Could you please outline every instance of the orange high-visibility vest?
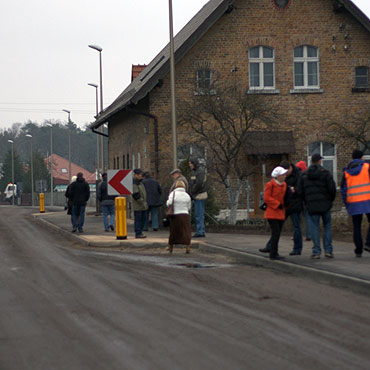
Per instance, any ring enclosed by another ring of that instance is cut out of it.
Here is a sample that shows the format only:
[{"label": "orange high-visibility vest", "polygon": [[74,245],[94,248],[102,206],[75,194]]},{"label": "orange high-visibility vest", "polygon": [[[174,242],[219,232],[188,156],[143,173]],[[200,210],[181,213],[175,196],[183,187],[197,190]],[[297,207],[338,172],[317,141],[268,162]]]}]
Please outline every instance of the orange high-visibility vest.
[{"label": "orange high-visibility vest", "polygon": [[369,163],[364,163],[361,171],[358,175],[354,176],[350,175],[345,170],[345,176],[347,183],[347,203],[361,202],[370,200],[370,184],[369,167]]}]

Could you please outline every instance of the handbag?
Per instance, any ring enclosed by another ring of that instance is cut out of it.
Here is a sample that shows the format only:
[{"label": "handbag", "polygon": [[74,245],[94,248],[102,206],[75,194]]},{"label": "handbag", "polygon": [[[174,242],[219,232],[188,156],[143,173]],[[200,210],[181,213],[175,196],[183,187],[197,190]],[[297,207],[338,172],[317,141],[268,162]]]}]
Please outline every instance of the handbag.
[{"label": "handbag", "polygon": [[166,218],[170,217],[174,215],[174,205],[175,193],[173,190],[173,193],[172,204],[171,204],[167,207],[165,212]]}]

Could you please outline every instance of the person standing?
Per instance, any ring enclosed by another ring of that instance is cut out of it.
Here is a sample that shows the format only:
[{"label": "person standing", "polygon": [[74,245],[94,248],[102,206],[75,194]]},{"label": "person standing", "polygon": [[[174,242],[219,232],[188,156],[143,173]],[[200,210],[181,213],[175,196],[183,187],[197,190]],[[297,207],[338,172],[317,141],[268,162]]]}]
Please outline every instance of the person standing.
[{"label": "person standing", "polygon": [[175,189],[170,193],[166,205],[168,207],[173,204],[174,210],[170,223],[169,250],[171,254],[173,251],[173,245],[180,244],[186,246],[186,254],[190,253],[191,235],[191,231],[190,218],[189,214],[191,209],[191,200],[190,196],[186,193],[185,184],[183,181],[177,181],[175,185]]},{"label": "person standing", "polygon": [[196,223],[196,232],[193,236],[194,238],[205,237],[205,227],[204,223],[205,205],[205,200],[207,197],[207,193],[205,189],[205,184],[206,178],[205,171],[204,167],[200,166],[199,161],[195,158],[189,160],[189,166],[192,171],[189,185],[190,187],[190,195],[194,202],[194,211]]},{"label": "person standing", "polygon": [[133,171],[134,175],[133,186],[132,202],[134,213],[134,220],[135,238],[147,238],[143,233],[143,229],[145,224],[146,212],[148,208],[147,201],[147,196],[145,188],[142,182],[143,176],[143,171],[138,168]]},{"label": "person standing", "polygon": [[73,227],[72,232],[76,232],[78,230],[81,234],[83,231],[84,222],[85,214],[85,210],[87,202],[90,196],[90,188],[88,184],[83,177],[83,175],[80,171],[77,175],[76,181],[71,184],[70,190],[69,195],[70,193],[70,199],[72,203],[72,221]]},{"label": "person standing", "polygon": [[325,257],[329,258],[333,258],[332,232],[331,227],[331,208],[336,196],[336,185],[330,172],[322,167],[322,157],[318,154],[313,154],[311,159],[312,163],[307,170],[302,176],[302,187],[303,197],[311,222],[312,229],[313,251],[311,258],[315,259],[319,259],[321,254],[320,239],[320,219],[322,218],[324,226],[323,244],[324,244]]},{"label": "person standing", "polygon": [[72,183],[76,181],[77,177],[75,175],[71,177],[71,181],[66,190],[65,194],[66,200],[67,214],[70,215],[71,215],[71,223],[73,227],[72,210],[72,202],[70,198],[70,188]]},{"label": "person standing", "polygon": [[[343,175],[341,183],[341,190],[342,198],[348,213],[352,217],[353,231],[353,238],[355,246],[355,254],[357,258],[362,256],[363,249],[370,252],[370,164],[363,161],[363,153],[360,149],[355,149],[352,154],[352,159],[348,166],[343,171]],[[361,228],[363,215],[365,213],[369,224],[365,245],[365,249],[363,246],[362,232]]]},{"label": "person standing", "polygon": [[288,170],[278,165],[271,173],[272,180],[267,183],[266,182],[263,199],[267,206],[267,207],[264,213],[264,218],[267,219],[271,229],[269,256],[271,260],[280,260],[285,258],[278,254],[278,244],[286,215],[284,206],[287,190],[287,184],[285,180]]},{"label": "person standing", "polygon": [[108,195],[108,188],[107,173],[102,173],[102,182],[99,183],[97,193],[98,200],[101,202],[101,206],[103,217],[105,231],[109,233],[109,229],[114,231],[115,221],[115,200],[116,196]]},{"label": "person standing", "polygon": [[185,184],[185,188],[187,192],[189,188],[188,182],[185,176],[183,176],[181,170],[177,168],[171,172],[171,176],[173,180],[173,184],[172,184],[170,189],[169,192],[171,192],[175,189],[177,181],[181,181]]},{"label": "person standing", "polygon": [[280,163],[280,167],[287,169],[286,178],[285,180],[290,190],[289,206],[286,210],[286,218],[290,217],[292,222],[293,228],[293,238],[294,244],[293,249],[290,253],[290,255],[301,255],[303,245],[301,224],[302,200],[299,187],[301,174],[302,174],[301,170],[293,164],[285,160]]},{"label": "person standing", "polygon": [[143,231],[148,231],[149,221],[149,214],[151,214],[151,219],[152,227],[153,231],[158,231],[159,223],[159,209],[162,204],[161,198],[162,192],[161,186],[159,182],[155,179],[151,177],[149,172],[145,172],[143,181],[142,181],[146,190],[147,198],[148,209],[146,212],[144,227]]},{"label": "person standing", "polygon": [[[306,241],[310,241],[312,240],[311,233],[311,228],[310,219],[305,205],[303,202],[303,212],[305,220],[305,227]],[[303,174],[307,169],[307,167],[305,161],[300,161],[296,163],[296,167],[300,168]]]}]

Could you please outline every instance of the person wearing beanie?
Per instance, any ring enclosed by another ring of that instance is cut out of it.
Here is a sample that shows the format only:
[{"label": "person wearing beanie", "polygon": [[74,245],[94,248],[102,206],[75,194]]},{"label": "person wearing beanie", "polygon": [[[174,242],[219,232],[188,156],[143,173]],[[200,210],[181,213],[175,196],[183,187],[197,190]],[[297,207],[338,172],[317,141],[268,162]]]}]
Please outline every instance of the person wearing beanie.
[{"label": "person wearing beanie", "polygon": [[302,174],[301,181],[301,189],[304,201],[310,218],[311,226],[311,230],[313,245],[312,254],[311,258],[315,259],[319,259],[321,255],[320,236],[320,219],[322,218],[324,226],[323,244],[324,244],[325,257],[329,258],[333,258],[332,232],[331,227],[331,208],[336,196],[336,185],[330,172],[322,167],[322,158],[320,154],[317,153],[312,155],[311,160],[312,163],[306,171]]},{"label": "person wearing beanie", "polygon": [[194,200],[194,211],[196,223],[196,231],[192,238],[205,237],[205,226],[204,222],[205,208],[205,200],[208,195],[205,188],[206,176],[204,167],[200,165],[198,159],[192,158],[189,162],[189,166],[191,170],[191,176],[189,186],[190,197]]},{"label": "person wearing beanie", "polygon": [[[363,160],[363,153],[360,149],[355,149],[352,154],[352,159],[348,165],[343,171],[343,175],[341,183],[341,194],[348,213],[352,217],[353,231],[353,238],[355,246],[355,254],[357,258],[362,256],[363,249],[370,252],[370,165]],[[362,222],[363,214],[365,214],[369,223],[365,245],[363,248],[362,230],[361,226]]]},{"label": "person wearing beanie", "polygon": [[278,244],[286,215],[285,214],[285,203],[287,191],[287,185],[285,180],[288,170],[280,166],[274,168],[271,174],[272,180],[266,183],[263,198],[267,207],[264,213],[264,218],[267,219],[271,229],[269,256],[271,260],[280,260],[284,258],[278,254]]},{"label": "person wearing beanie", "polygon": [[147,201],[147,195],[145,187],[142,182],[143,176],[143,171],[140,169],[134,169],[133,174],[134,172],[133,187],[132,200],[132,204],[134,212],[134,220],[135,238],[147,238],[143,233],[143,229],[145,224],[146,212],[148,208]]}]

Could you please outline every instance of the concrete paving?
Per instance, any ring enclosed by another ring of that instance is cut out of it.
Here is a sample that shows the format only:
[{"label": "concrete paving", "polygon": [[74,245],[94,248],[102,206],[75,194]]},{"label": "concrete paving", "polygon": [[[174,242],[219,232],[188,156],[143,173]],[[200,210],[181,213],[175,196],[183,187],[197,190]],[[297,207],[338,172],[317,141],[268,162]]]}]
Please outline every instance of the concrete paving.
[{"label": "concrete paving", "polygon": [[[207,233],[206,238],[192,239],[192,247],[208,253],[218,253],[230,256],[238,262],[271,268],[287,273],[302,274],[323,281],[357,290],[370,295],[370,253],[364,251],[362,258],[355,258],[353,243],[336,240],[335,235],[333,245],[335,258],[331,259],[326,258],[322,255],[321,259],[315,260],[310,259],[312,252],[312,241],[304,241],[303,252],[301,256],[288,256],[293,246],[293,242],[290,236],[282,236],[279,245],[279,253],[287,258],[283,261],[270,261],[267,254],[262,254],[257,250],[264,247],[269,237],[268,233],[263,235],[230,233]],[[55,208],[51,209],[46,208],[46,213],[34,213],[33,216],[45,224],[61,233],[65,236],[83,245],[98,248],[106,247],[119,249],[134,248],[166,248],[168,239],[168,229],[161,229],[157,232],[151,231],[146,232],[147,239],[134,239],[133,220],[128,219],[128,238],[124,240],[117,240],[115,232],[105,232],[104,229],[102,216],[96,216],[93,210],[88,208],[83,233],[71,233],[71,223],[70,216],[63,210]]]}]

